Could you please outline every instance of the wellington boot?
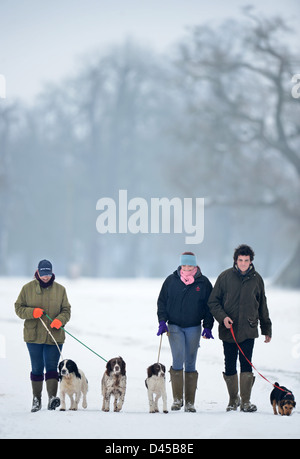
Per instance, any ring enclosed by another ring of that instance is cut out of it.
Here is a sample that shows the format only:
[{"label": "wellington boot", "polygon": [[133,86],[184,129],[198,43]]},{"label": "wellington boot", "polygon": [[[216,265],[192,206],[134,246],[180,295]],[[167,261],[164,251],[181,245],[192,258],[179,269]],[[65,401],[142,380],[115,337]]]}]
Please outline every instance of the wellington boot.
[{"label": "wellington boot", "polygon": [[32,386],[33,398],[32,407],[31,412],[36,412],[40,410],[42,405],[41,402],[41,398],[43,383],[43,381],[31,381]]},{"label": "wellington boot", "polygon": [[173,399],[173,403],[171,407],[171,410],[176,411],[180,410],[183,405],[183,370],[174,370],[171,366],[170,371],[171,381],[172,387]]},{"label": "wellington boot", "polygon": [[236,374],[227,376],[224,372],[223,377],[226,383],[229,396],[229,400],[228,405],[226,409],[226,411],[236,411],[238,407],[240,404],[240,398],[238,394],[238,377],[236,372]]},{"label": "wellington boot", "polygon": [[196,371],[194,372],[185,372],[185,411],[188,412],[196,412],[196,410],[194,406],[195,398],[195,393],[197,388],[198,372]]},{"label": "wellington boot", "polygon": [[55,377],[50,379],[46,379],[46,385],[49,399],[48,402],[48,410],[54,410],[58,407],[60,406],[60,401],[59,397],[56,396],[57,392],[58,385],[58,381]]},{"label": "wellington boot", "polygon": [[250,398],[252,389],[255,379],[254,375],[250,372],[242,372],[240,375],[240,385],[241,403],[240,410],[246,412],[253,412],[257,411],[257,409],[256,405],[255,405],[250,402]]}]

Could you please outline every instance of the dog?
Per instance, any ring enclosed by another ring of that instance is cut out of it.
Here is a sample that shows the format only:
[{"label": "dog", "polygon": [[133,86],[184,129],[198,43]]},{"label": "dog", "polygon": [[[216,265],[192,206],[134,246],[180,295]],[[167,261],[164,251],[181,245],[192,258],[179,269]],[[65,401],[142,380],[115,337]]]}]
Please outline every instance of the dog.
[{"label": "dog", "polygon": [[163,412],[168,414],[167,405],[167,398],[165,382],[165,374],[166,370],[164,365],[160,363],[155,363],[147,368],[147,377],[145,381],[145,384],[148,391],[149,408],[149,412],[152,413],[159,412],[158,405],[158,401],[160,397],[162,397],[163,403]]},{"label": "dog", "polygon": [[[87,409],[87,402],[88,382],[82,370],[78,369],[78,368],[75,362],[69,359],[65,359],[59,363],[59,380],[61,381],[60,386],[60,394],[61,406],[60,411],[65,411],[66,409],[65,396],[67,393],[70,398],[71,403],[70,410],[76,411],[82,394],[83,398],[82,407]],[[72,397],[75,396],[75,399]]]},{"label": "dog", "polygon": [[106,370],[103,375],[101,383],[103,400],[102,411],[107,412],[110,410],[110,397],[113,396],[114,398],[114,412],[118,412],[121,411],[124,402],[126,389],[126,363],[121,356],[110,359],[106,365]]},{"label": "dog", "polygon": [[[278,382],[275,382],[276,387],[272,391],[270,395],[270,401],[273,408],[274,415],[277,415],[277,408],[280,415],[290,416],[294,407],[297,405],[295,401],[294,396],[291,391],[289,391],[285,386],[280,386]],[[282,389],[280,391],[279,387]]]}]

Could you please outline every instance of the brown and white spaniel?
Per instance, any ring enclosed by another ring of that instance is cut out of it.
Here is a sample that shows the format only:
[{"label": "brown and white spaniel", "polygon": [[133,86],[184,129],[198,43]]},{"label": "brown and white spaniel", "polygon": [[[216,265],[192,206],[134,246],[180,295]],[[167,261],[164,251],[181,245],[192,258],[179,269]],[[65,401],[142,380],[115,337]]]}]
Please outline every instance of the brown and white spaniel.
[{"label": "brown and white spaniel", "polygon": [[122,357],[117,357],[109,360],[106,365],[106,370],[102,378],[101,386],[102,386],[103,403],[102,408],[103,411],[108,412],[110,408],[110,397],[113,396],[114,398],[114,411],[117,412],[121,411],[124,401],[126,389],[126,364]]}]

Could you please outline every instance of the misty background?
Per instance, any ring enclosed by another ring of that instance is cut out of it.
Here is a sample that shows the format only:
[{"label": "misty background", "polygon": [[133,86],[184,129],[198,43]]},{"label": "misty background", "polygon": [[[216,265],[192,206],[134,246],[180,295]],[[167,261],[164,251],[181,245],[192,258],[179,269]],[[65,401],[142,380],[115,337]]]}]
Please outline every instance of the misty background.
[{"label": "misty background", "polygon": [[[0,73],[6,77],[7,97],[0,100],[0,275],[32,276],[39,260],[45,258],[52,260],[55,276],[148,277],[165,277],[178,266],[181,252],[194,251],[204,274],[212,278],[231,265],[234,248],[242,243],[251,244],[256,254],[254,265],[261,274],[282,286],[300,287],[299,185],[300,163],[300,99],[292,96],[292,76],[300,73],[299,32],[295,26],[299,6],[290,1],[285,2],[286,11],[277,10],[272,2],[260,2],[267,8],[255,8],[256,2],[231,1],[222,12],[221,1],[211,2],[209,14],[199,14],[200,2],[188,1],[160,2],[82,1],[44,2],[44,9],[34,0],[22,3],[3,0],[0,7],[1,38]],[[198,245],[185,245],[185,234],[161,234],[99,234],[96,229],[97,201],[103,197],[112,197],[118,204],[118,192],[123,189],[128,191],[128,198],[141,197],[150,202],[151,198],[205,198],[204,241]],[[78,43],[76,60],[71,46],[67,60],[60,50],[68,49],[66,43]],[[112,32],[117,23],[120,34]],[[91,46],[84,42],[87,35]]]}]

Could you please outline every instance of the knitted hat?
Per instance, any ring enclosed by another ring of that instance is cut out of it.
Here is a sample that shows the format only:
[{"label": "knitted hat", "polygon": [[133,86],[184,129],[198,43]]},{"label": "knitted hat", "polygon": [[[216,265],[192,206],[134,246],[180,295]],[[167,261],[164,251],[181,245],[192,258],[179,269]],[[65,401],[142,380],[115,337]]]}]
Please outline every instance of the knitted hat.
[{"label": "knitted hat", "polygon": [[183,253],[180,258],[180,266],[188,265],[191,266],[197,266],[197,262],[196,257],[194,254],[190,253]]}]

